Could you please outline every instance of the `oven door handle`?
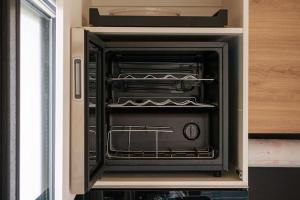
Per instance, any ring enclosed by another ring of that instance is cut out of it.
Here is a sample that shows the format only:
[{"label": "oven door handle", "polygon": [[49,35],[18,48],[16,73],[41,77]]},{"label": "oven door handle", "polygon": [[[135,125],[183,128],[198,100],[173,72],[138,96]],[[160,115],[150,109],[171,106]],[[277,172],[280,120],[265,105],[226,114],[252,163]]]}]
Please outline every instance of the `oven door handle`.
[{"label": "oven door handle", "polygon": [[75,59],[74,60],[74,88],[75,86],[74,91],[74,95],[75,99],[80,99],[82,95],[81,89],[82,91],[81,76],[82,71],[81,73],[82,68],[81,64],[81,62],[82,64],[81,59],[77,59],[79,58]]}]

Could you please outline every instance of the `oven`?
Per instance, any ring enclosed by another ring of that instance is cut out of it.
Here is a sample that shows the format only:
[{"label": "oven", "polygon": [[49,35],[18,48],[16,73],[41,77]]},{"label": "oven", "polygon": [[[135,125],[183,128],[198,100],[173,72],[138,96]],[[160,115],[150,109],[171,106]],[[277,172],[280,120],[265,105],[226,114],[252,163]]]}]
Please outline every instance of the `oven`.
[{"label": "oven", "polygon": [[81,186],[91,187],[93,181],[104,174],[147,173],[201,173],[213,176],[222,176],[222,172],[228,171],[228,150],[230,143],[228,139],[228,46],[226,42],[207,41],[187,36],[183,39],[164,36],[150,36],[102,35],[89,32],[82,29],[73,29],[72,34],[71,99],[71,175],[73,191],[83,191]]}]

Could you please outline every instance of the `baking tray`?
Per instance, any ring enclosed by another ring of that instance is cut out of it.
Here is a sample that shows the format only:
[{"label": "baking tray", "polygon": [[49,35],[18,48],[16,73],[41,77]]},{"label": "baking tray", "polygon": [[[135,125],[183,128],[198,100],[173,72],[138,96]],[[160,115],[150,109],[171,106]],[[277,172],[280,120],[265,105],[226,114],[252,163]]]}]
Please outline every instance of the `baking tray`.
[{"label": "baking tray", "polygon": [[98,8],[90,8],[89,13],[89,17],[90,25],[95,26],[100,26],[123,27],[225,27],[228,23],[228,10],[224,9],[221,9],[212,16],[118,16],[100,15]]}]

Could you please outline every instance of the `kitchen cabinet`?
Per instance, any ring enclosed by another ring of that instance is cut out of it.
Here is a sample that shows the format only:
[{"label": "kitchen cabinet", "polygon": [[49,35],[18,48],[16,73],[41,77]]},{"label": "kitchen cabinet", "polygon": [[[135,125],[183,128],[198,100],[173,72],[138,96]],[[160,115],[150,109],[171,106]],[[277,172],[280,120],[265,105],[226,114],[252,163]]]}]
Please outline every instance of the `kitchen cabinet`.
[{"label": "kitchen cabinet", "polygon": [[[86,175],[84,171],[85,154],[79,149],[85,149],[83,140],[81,146],[71,145],[74,138],[74,133],[70,127],[71,115],[76,114],[71,106],[63,111],[68,115],[65,119],[65,137],[70,137],[70,154],[64,156],[66,162],[70,162],[70,165],[65,165],[64,171],[69,172],[70,178],[70,189],[73,183],[81,185],[71,190],[72,194],[81,194],[91,189],[101,190],[102,189],[114,189],[121,188],[134,189],[138,188],[142,189],[157,188],[161,189],[174,188],[218,190],[222,190],[226,189],[247,191],[248,185],[248,0],[230,0],[196,1],[192,0],[186,1],[138,1],[130,0],[125,2],[123,1],[104,1],[93,0],[89,1],[83,1],[78,4],[75,4],[70,12],[70,22],[65,24],[67,30],[72,30],[69,39],[71,49],[65,49],[65,55],[70,55],[68,63],[65,67],[65,83],[64,88],[70,90],[73,77],[71,71],[74,61],[72,48],[77,48],[73,41],[79,38],[73,36],[73,29],[80,29],[92,33],[100,35],[135,35],[139,36],[148,35],[162,35],[176,37],[181,37],[188,36],[202,40],[216,41],[221,42],[227,42],[229,50],[229,72],[230,76],[229,85],[230,106],[233,111],[230,115],[229,160],[229,171],[220,177],[214,177],[208,174],[194,173],[190,174],[186,173],[176,174],[172,173],[166,174],[149,174],[145,173],[131,174],[108,174],[103,176],[95,182],[88,185],[88,187],[83,186]],[[188,15],[192,10],[191,15],[197,15],[197,13],[203,13],[203,15],[211,15],[220,9],[228,9],[229,15],[229,22],[227,27],[223,28],[184,28],[150,27],[146,28],[142,27],[97,27],[89,26],[88,17],[88,7],[95,7],[100,8],[101,13],[108,14],[111,9],[116,9],[120,7],[142,7],[144,6],[173,7],[181,10],[183,15]],[[69,92],[65,101],[66,105],[70,105],[71,97]],[[76,162],[80,162],[83,167],[76,171]],[[74,152],[82,157],[71,158]],[[84,119],[78,116],[78,124]],[[84,45],[78,50],[83,51]],[[78,136],[78,129],[76,135]]]},{"label": "kitchen cabinet", "polygon": [[299,104],[300,100],[300,29],[300,8],[299,1],[295,0],[280,1],[278,0],[250,0],[250,7],[249,44],[249,133],[300,133],[300,108]]}]

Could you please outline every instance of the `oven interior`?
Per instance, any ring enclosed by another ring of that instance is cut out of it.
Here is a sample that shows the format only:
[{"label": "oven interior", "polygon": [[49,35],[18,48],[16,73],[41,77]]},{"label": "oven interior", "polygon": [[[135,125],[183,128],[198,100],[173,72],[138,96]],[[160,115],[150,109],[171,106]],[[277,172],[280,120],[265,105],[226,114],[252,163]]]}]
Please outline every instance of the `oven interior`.
[{"label": "oven interior", "polygon": [[[89,146],[90,157],[96,159],[98,154],[104,154],[106,171],[114,171],[133,170],[129,166],[134,166],[136,171],[163,171],[162,166],[170,166],[165,170],[206,170],[215,169],[222,170],[223,150],[222,118],[223,80],[223,64],[222,53],[216,48],[156,48],[108,48],[102,52],[102,65],[96,64],[101,55],[92,51],[89,55],[88,68],[88,84]],[[104,152],[100,152],[96,142],[100,139],[96,137],[101,137],[105,146]],[[93,159],[91,159],[90,169],[94,170]],[[210,164],[217,168],[203,167]],[[93,133],[98,131],[102,132],[101,136]]]},{"label": "oven interior", "polygon": [[193,160],[216,159],[219,154],[219,114],[220,94],[219,85],[220,81],[219,72],[220,65],[219,54],[215,51],[189,50],[170,49],[142,50],[113,50],[106,52],[105,68],[106,88],[105,98],[108,128],[106,138],[106,160],[113,160],[132,160]]}]

